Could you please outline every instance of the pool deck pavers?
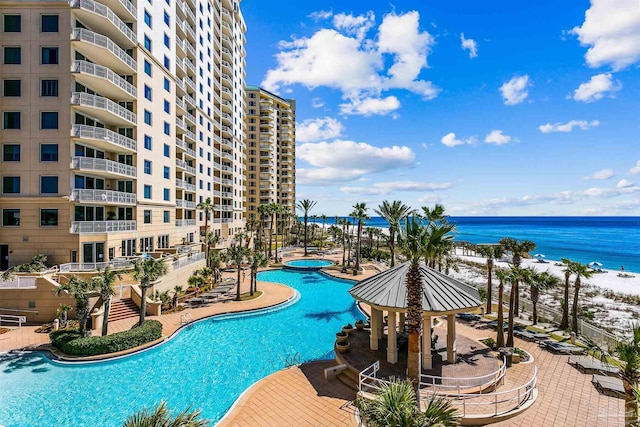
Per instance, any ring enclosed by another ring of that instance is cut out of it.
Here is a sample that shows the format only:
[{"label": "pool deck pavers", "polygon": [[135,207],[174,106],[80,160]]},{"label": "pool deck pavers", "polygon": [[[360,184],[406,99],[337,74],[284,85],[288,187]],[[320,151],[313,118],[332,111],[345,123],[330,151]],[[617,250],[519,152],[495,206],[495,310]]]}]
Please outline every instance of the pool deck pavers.
[{"label": "pool deck pavers", "polygon": [[[217,426],[221,427],[244,426],[357,426],[352,403],[356,392],[337,380],[325,381],[323,374],[324,368],[333,365],[332,360],[310,363],[276,372],[256,383],[242,395],[234,407]],[[624,425],[624,400],[600,395],[591,383],[591,375],[583,374],[567,363],[567,356],[553,354],[531,343],[516,338],[516,345],[533,355],[538,371],[538,399],[528,410],[514,418],[493,425],[497,427],[522,427],[534,425],[538,427],[574,426],[579,427],[592,426],[615,427]],[[164,335],[170,335],[180,327],[180,316],[188,311],[195,320],[217,314],[266,307],[293,297],[293,291],[288,287],[273,283],[259,283],[265,292],[263,296],[252,301],[215,303],[199,308],[191,308],[181,312],[151,317],[162,322]],[[0,335],[0,352],[23,348],[32,348],[48,342],[48,335],[35,333],[36,326],[25,326]],[[531,377],[532,365],[517,365],[508,370],[505,385],[500,388],[522,385]],[[492,330],[481,329],[459,321],[456,332],[473,340],[495,335]],[[136,322],[136,317],[110,323],[110,333],[127,330]],[[357,276],[359,280],[377,272],[369,265],[365,270],[365,276]],[[354,276],[333,272],[336,276],[350,279]],[[241,284],[243,291],[248,289],[248,278]],[[341,259],[341,253],[326,258]],[[299,251],[294,255],[287,258],[292,260],[299,256]]]}]

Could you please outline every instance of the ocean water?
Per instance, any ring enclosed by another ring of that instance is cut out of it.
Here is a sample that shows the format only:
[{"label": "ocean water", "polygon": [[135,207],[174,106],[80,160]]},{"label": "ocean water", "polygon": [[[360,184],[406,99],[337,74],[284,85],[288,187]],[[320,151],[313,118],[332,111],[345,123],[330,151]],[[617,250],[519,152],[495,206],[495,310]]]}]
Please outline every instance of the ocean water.
[{"label": "ocean water", "polygon": [[[520,240],[532,240],[538,246],[533,253],[543,253],[547,260],[557,260],[565,258],[584,263],[595,261],[602,263],[605,269],[618,269],[622,266],[628,271],[640,273],[640,217],[449,217],[450,221],[456,224],[458,231],[455,239],[475,243],[495,243],[501,238],[510,237]],[[371,217],[365,226],[388,228],[388,224],[382,217]],[[334,224],[334,218],[330,218],[326,224]]]}]

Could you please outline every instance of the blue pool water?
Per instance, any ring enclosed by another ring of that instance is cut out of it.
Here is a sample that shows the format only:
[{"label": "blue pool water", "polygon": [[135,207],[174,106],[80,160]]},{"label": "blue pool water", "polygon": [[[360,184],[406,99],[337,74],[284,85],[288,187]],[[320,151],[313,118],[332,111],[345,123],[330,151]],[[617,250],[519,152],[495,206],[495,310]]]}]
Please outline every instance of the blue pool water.
[{"label": "blue pool water", "polygon": [[167,343],[146,352],[112,361],[70,366],[53,363],[37,353],[15,358],[0,354],[0,424],[8,427],[63,426],[120,426],[127,416],[146,406],[150,408],[164,399],[170,409],[201,408],[203,417],[213,421],[219,420],[243,391],[256,381],[284,367],[287,356],[299,353],[302,362],[333,358],[334,335],[344,324],[364,318],[347,291],[353,283],[330,278],[320,273],[289,270],[273,270],[259,274],[259,280],[286,284],[299,291],[299,300],[285,308],[256,314],[221,316],[201,321],[185,329]]},{"label": "blue pool water", "polygon": [[314,268],[319,268],[328,266],[333,265],[333,261],[322,259],[301,259],[297,260],[287,261],[283,264],[288,267]]}]

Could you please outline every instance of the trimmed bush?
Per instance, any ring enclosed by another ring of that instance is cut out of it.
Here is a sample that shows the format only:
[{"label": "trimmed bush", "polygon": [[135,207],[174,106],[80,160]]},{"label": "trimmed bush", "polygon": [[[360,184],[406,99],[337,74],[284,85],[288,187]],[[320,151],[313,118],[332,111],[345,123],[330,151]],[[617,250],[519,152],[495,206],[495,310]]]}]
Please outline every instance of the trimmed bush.
[{"label": "trimmed bush", "polygon": [[83,356],[89,356],[112,353],[125,350],[142,345],[162,337],[162,325],[159,321],[153,320],[147,320],[140,326],[135,326],[128,331],[117,333],[111,335],[81,338],[78,330],[62,330],[53,332],[49,335],[53,345],[65,354]]}]

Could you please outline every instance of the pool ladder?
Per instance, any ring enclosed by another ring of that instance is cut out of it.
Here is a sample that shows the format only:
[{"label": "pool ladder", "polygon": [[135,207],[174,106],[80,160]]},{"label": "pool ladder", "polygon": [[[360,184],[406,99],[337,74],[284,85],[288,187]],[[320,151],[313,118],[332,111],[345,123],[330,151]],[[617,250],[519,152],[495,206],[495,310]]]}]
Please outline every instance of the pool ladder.
[{"label": "pool ladder", "polygon": [[188,312],[181,315],[180,322],[181,325],[185,325],[194,321],[190,313],[189,314]]},{"label": "pool ladder", "polygon": [[294,366],[299,366],[301,363],[301,356],[299,352],[294,353],[296,354],[289,355],[286,357],[285,362],[285,368],[288,368]]}]

